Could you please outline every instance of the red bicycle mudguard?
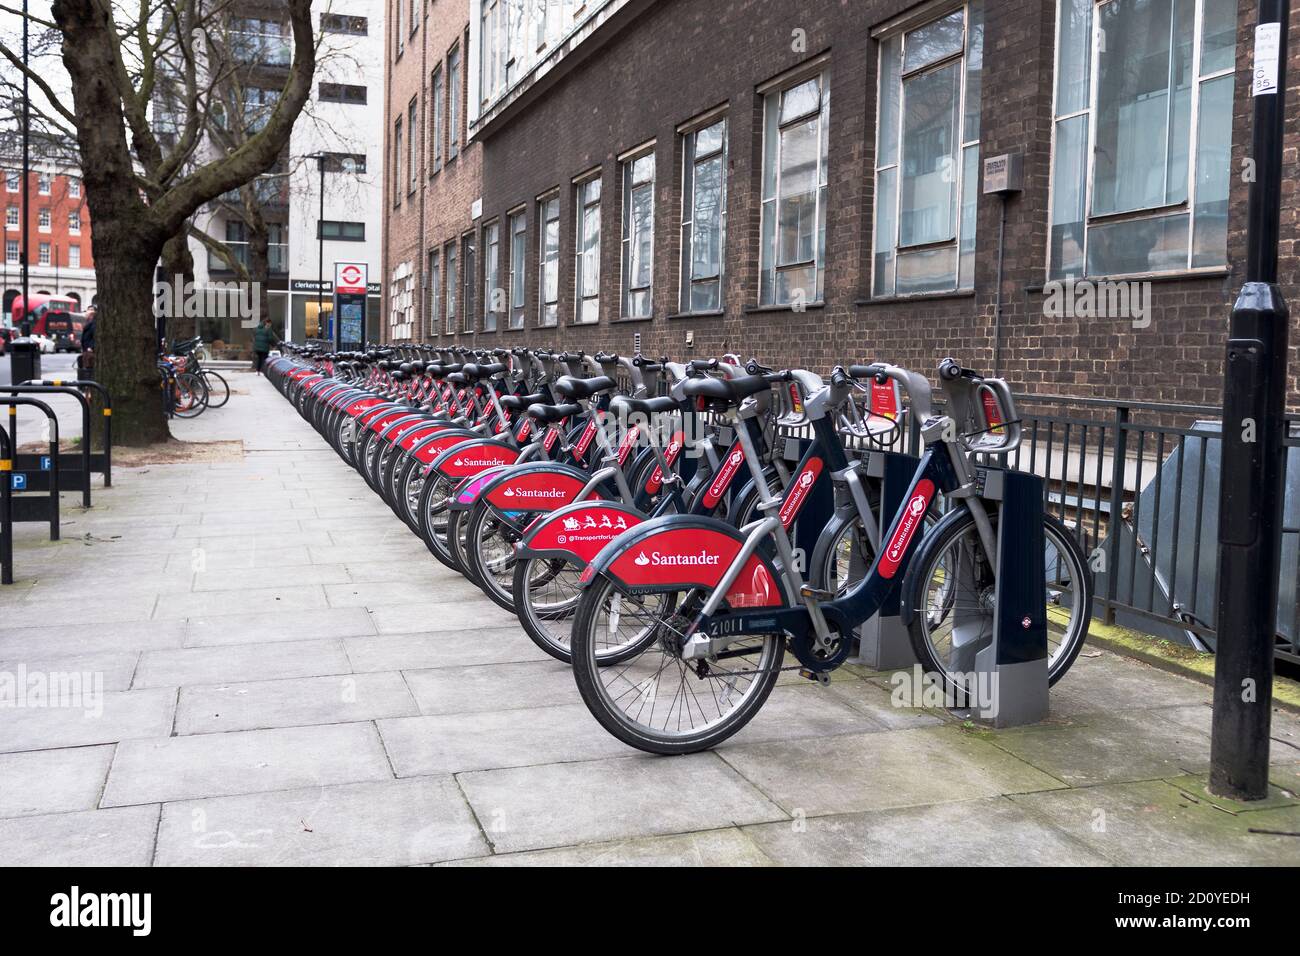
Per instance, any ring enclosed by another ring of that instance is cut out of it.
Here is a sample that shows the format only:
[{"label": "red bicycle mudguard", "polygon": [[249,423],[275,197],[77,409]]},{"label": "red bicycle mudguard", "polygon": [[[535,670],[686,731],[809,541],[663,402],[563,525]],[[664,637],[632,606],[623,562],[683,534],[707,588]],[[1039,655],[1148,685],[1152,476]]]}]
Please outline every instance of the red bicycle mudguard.
[{"label": "red bicycle mudguard", "polygon": [[581,469],[557,462],[543,461],[526,463],[503,471],[495,476],[478,491],[477,499],[483,500],[498,514],[525,512],[548,512],[574,502],[590,479],[590,475]]},{"label": "red bicycle mudguard", "polygon": [[435,473],[459,483],[461,479],[476,475],[488,468],[514,463],[521,453],[519,449],[492,438],[479,438],[453,444],[432,460],[426,476]]},{"label": "red bicycle mudguard", "polygon": [[[703,516],[670,515],[648,520],[615,539],[593,558],[579,580],[585,586],[599,574],[609,577],[622,590],[631,594],[678,589],[685,587],[715,588],[744,545],[745,537],[734,527],[717,519]],[[757,551],[747,561],[725,597],[732,608],[786,606],[791,602],[784,592],[783,580],[769,558]]]},{"label": "red bicycle mudguard", "polygon": [[580,566],[588,564],[612,539],[647,520],[643,513],[621,502],[589,499],[571,504],[536,519],[516,546],[516,555],[521,558],[530,557],[562,558]]}]

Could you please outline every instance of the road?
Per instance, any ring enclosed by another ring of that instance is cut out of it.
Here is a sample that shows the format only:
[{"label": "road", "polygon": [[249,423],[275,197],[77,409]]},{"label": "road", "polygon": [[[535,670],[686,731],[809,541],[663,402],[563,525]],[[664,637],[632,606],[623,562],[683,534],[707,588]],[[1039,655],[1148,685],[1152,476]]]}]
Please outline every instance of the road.
[{"label": "road", "polygon": [[[49,404],[58,416],[61,441],[81,436],[81,422],[80,403],[71,396],[54,395],[41,399]],[[41,411],[28,407],[19,409],[18,420],[18,440],[22,444],[34,441],[48,440],[45,423],[47,418]],[[75,379],[77,355],[72,352],[41,355],[41,371],[43,379]],[[0,359],[0,387],[11,383],[11,362],[8,353]]]}]

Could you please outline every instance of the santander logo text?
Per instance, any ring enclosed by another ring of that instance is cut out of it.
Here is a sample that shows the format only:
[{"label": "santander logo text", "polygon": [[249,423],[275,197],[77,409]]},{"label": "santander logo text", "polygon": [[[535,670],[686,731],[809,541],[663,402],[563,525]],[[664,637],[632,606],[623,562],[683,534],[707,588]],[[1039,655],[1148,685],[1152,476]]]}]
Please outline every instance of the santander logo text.
[{"label": "santander logo text", "polygon": [[884,578],[892,578],[897,572],[916,532],[923,522],[924,516],[934,492],[934,484],[928,479],[922,479],[917,485],[907,503],[897,528],[887,544],[879,562],[879,571]]},{"label": "santander logo text", "polygon": [[527,499],[558,499],[567,498],[569,493],[565,490],[561,489],[533,488],[515,488],[508,486],[502,491],[503,497],[512,498],[517,497]]},{"label": "santander logo text", "polygon": [[652,551],[648,556],[643,549],[634,560],[634,564],[644,567],[649,566],[679,567],[686,566],[712,566],[720,564],[720,556],[716,554],[710,554],[703,549],[697,553],[679,554],[663,554],[657,551]]}]

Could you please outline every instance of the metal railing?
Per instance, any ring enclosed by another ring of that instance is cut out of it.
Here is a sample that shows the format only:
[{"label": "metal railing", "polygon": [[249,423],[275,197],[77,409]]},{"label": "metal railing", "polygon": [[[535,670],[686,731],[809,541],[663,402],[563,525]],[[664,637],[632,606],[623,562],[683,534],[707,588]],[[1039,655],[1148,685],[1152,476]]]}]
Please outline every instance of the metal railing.
[{"label": "metal railing", "polygon": [[[1094,614],[1103,620],[1202,650],[1213,650],[1217,639],[1216,592],[1221,408],[1210,406],[1092,399],[1068,396],[1015,394],[1024,436],[1019,449],[1007,455],[990,457],[984,462],[1036,474],[1044,479],[1045,509],[1063,520],[1076,537],[1094,573]],[[1279,583],[1276,655],[1300,664],[1300,419],[1290,419],[1287,438],[1288,484],[1296,490],[1271,506],[1283,509],[1282,578]],[[908,416],[897,436],[881,435],[875,442],[847,438],[850,448],[882,447],[920,455],[919,424]],[[781,428],[781,433],[806,438],[805,429]]]}]

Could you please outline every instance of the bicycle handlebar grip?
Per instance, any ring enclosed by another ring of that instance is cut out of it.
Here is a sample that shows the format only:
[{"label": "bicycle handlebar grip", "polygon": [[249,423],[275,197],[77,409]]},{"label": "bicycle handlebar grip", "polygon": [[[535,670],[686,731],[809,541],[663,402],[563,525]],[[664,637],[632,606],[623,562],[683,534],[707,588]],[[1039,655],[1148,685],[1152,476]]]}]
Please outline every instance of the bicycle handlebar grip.
[{"label": "bicycle handlebar grip", "polygon": [[961,377],[964,371],[958,362],[953,358],[949,357],[944,359],[940,364],[938,368],[938,373],[940,378],[945,381],[953,381]]}]

